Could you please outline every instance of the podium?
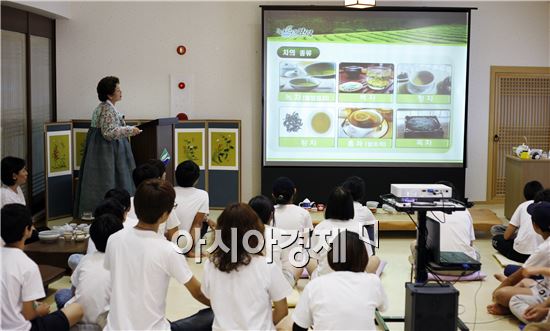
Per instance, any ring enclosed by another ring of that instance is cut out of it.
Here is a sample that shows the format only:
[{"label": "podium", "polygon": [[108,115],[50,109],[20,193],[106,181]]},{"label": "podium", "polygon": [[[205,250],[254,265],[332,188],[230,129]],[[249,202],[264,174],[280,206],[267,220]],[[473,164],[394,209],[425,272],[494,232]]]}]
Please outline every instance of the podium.
[{"label": "podium", "polygon": [[505,189],[505,196],[504,213],[506,218],[510,219],[518,205],[526,200],[523,195],[523,190],[526,183],[530,181],[537,180],[546,188],[550,187],[550,159],[542,159],[538,160],[526,159],[521,159],[515,156],[508,155],[506,158],[505,175],[506,182]]},{"label": "podium", "polygon": [[137,166],[144,163],[150,159],[159,159],[165,148],[169,154],[171,159],[166,168],[166,179],[173,184],[174,174],[174,126],[179,120],[175,118],[161,118],[143,123],[138,126],[143,132],[136,136],[130,138],[130,142],[135,161]]}]

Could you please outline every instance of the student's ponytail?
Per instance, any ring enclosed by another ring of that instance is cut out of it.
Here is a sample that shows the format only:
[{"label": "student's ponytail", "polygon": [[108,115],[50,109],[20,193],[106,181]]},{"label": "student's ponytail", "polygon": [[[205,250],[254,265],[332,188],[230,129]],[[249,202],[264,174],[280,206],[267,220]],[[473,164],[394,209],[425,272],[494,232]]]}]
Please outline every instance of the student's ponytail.
[{"label": "student's ponytail", "polygon": [[292,198],[294,194],[295,190],[295,186],[293,182],[287,177],[280,177],[274,180],[272,193],[275,200],[276,204],[287,204],[292,203]]}]

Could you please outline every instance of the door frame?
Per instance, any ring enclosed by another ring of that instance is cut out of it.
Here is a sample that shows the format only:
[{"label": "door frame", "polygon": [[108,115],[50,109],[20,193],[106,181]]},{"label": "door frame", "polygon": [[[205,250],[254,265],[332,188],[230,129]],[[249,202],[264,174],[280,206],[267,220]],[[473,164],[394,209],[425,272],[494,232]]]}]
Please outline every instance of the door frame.
[{"label": "door frame", "polygon": [[489,113],[488,144],[487,177],[487,183],[486,198],[487,202],[496,203],[500,203],[504,202],[504,198],[495,198],[494,185],[494,174],[493,167],[495,163],[494,154],[494,144],[493,140],[495,127],[496,126],[495,119],[497,100],[496,101],[497,93],[497,79],[503,76],[507,75],[540,74],[550,74],[550,67],[538,67],[516,66],[491,66],[490,71],[490,95]]}]

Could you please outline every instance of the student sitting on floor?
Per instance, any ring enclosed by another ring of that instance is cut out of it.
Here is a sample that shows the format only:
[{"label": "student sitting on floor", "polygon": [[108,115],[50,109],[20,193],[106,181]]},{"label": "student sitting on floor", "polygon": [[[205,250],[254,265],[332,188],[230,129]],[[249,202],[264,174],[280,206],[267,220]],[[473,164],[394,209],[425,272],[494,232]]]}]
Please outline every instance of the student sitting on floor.
[{"label": "student sitting on floor", "polygon": [[[197,164],[190,159],[179,164],[176,169],[176,181],[179,186],[174,187],[176,194],[176,202],[177,206],[175,212],[180,222],[179,230],[189,232],[195,244],[202,236],[207,229],[209,209],[209,196],[207,192],[203,190],[193,187],[197,184],[200,174],[200,170]],[[190,252],[190,256],[195,254]]]},{"label": "student sitting on floor", "polygon": [[17,203],[19,204],[26,205],[25,197],[21,188],[21,186],[27,182],[28,173],[26,167],[25,161],[22,158],[7,156],[1,160],[1,179],[2,185],[0,189],[0,208],[7,204]]},{"label": "student sitting on floor", "polygon": [[135,227],[124,229],[110,236],[106,246],[104,267],[110,271],[112,292],[105,330],[199,330],[211,326],[213,317],[210,309],[204,310],[194,316],[170,323],[165,317],[166,299],[170,278],[175,278],[179,283],[184,284],[193,297],[198,301],[208,306],[210,302],[201,292],[200,283],[193,275],[187,264],[185,256],[177,252],[173,244],[165,240],[158,230],[160,225],[166,222],[174,205],[175,193],[170,182],[155,179],[145,181],[139,185],[134,198],[134,208],[139,221]]},{"label": "student sitting on floor", "polygon": [[302,233],[309,230],[313,229],[312,219],[308,211],[300,207],[293,204],[293,202],[296,192],[295,184],[288,177],[280,177],[274,180],[272,194],[276,204],[274,218],[275,222],[272,226],[286,230],[297,230]]},{"label": "student sitting on floor", "polygon": [[527,207],[527,211],[531,216],[534,230],[544,238],[544,242],[532,253],[523,266],[508,277],[503,279],[501,283],[493,292],[493,304],[487,306],[488,313],[498,315],[502,315],[510,313],[509,306],[511,297],[515,295],[540,295],[544,300],[550,293],[550,284],[547,276],[544,280],[539,282],[529,278],[525,278],[525,274],[524,269],[534,267],[550,267],[550,202],[542,201],[533,203]]},{"label": "student sitting on floor", "polygon": [[1,210],[1,236],[6,245],[1,248],[2,263],[1,274],[1,307],[0,330],[49,330],[56,331],[67,330],[81,319],[83,315],[83,308],[78,304],[73,304],[50,314],[50,304],[34,302],[35,300],[45,297],[44,289],[38,265],[27,256],[23,251],[25,240],[31,236],[32,230],[32,217],[30,211],[22,204],[7,204]]},{"label": "student sitting on floor", "polygon": [[[272,259],[281,269],[285,277],[291,286],[294,286],[302,273],[303,268],[294,267],[291,262],[289,255],[293,246],[287,243],[290,238],[282,229],[276,228],[271,226],[273,220],[274,210],[274,206],[270,199],[262,195],[252,197],[248,204],[256,213],[264,225],[265,230],[264,235],[266,242],[265,246],[268,258],[270,253]],[[272,240],[273,244],[268,243]]]},{"label": "student sitting on floor", "polygon": [[340,233],[331,244],[327,256],[328,263],[335,272],[314,279],[306,285],[292,316],[294,322],[293,330],[306,330],[311,327],[317,330],[375,330],[374,318],[376,309],[383,311],[387,308],[387,297],[379,278],[373,274],[363,272],[366,268],[369,258],[365,245],[357,233],[346,231]]},{"label": "student sitting on floor", "polygon": [[121,221],[117,216],[110,214],[103,214],[100,216],[96,217],[90,228],[90,237],[96,247],[96,251],[83,257],[71,277],[72,289],[75,296],[66,303],[69,304],[75,302],[81,304],[85,309],[84,317],[77,325],[78,329],[88,330],[95,329],[102,330],[105,325],[105,317],[108,312],[111,292],[111,284],[110,273],[104,267],[105,250],[108,238],[113,234],[123,228]]},{"label": "student sitting on floor", "polygon": [[[132,177],[136,188],[144,181],[148,179],[161,179],[163,173],[159,173],[158,163],[156,166],[152,165],[148,162],[137,167],[133,170]],[[170,240],[176,243],[179,236],[179,228],[180,222],[176,214],[171,210],[167,222],[160,224],[159,229],[159,234],[165,236],[167,240]],[[135,211],[134,201],[132,196],[131,201],[132,207],[128,213],[127,220],[124,224],[125,228],[130,228],[135,226],[138,222],[138,218]]]},{"label": "student sitting on floor", "polygon": [[[539,322],[550,322],[550,295],[544,295],[539,291],[533,291],[533,295],[516,295],[511,298],[510,303],[510,309],[513,314],[524,323]],[[550,268],[546,267],[532,267],[523,269],[523,275],[525,278],[537,275],[541,275],[546,278],[543,282],[545,283],[546,291],[550,291],[550,282],[547,280],[550,279]]]},{"label": "student sitting on floor", "polygon": [[357,176],[353,176],[346,179],[342,185],[343,188],[349,191],[352,196],[353,200],[354,212],[354,219],[361,223],[365,225],[374,225],[376,221],[374,214],[370,211],[371,210],[362,204],[364,204],[365,190],[365,183],[363,179]]},{"label": "student sitting on floor", "polygon": [[[94,209],[94,218],[97,218],[105,214],[110,214],[116,217],[122,227],[122,225],[126,217],[126,213],[124,208],[116,198],[106,198]],[[66,303],[74,296],[74,290],[67,288],[63,288],[56,291],[54,299],[58,309],[63,308]],[[76,254],[71,254],[68,259],[68,265],[73,272],[77,267],[82,259],[86,255],[78,253]],[[93,240],[88,240],[86,256],[92,254],[97,251],[96,247]]]},{"label": "student sitting on floor", "polygon": [[[227,206],[218,218],[214,246],[209,260],[205,261],[202,289],[205,295],[210,299],[215,316],[214,320],[213,329],[220,330],[274,330],[277,323],[288,314],[286,297],[291,294],[292,289],[277,265],[268,262],[262,254],[262,246],[264,227],[253,209],[245,204],[240,203]],[[246,234],[253,234],[244,242]],[[245,249],[245,244],[252,249]],[[236,236],[232,235],[236,230]]]},{"label": "student sitting on floor", "polygon": [[377,256],[372,256],[372,248],[369,242],[367,234],[361,223],[354,219],[354,213],[353,200],[351,195],[348,191],[341,187],[337,187],[330,193],[325,210],[325,219],[315,227],[311,240],[311,246],[309,250],[309,255],[318,262],[317,269],[314,276],[320,276],[329,273],[333,271],[328,264],[327,257],[328,246],[337,235],[339,231],[345,230],[357,233],[364,241],[369,256],[370,256],[366,271],[372,273],[376,272],[380,264],[380,260]]},{"label": "student sitting on floor", "polygon": [[528,258],[543,241],[542,237],[535,232],[532,225],[531,217],[527,212],[527,206],[533,203],[533,200],[536,194],[544,188],[539,181],[531,181],[525,184],[523,192],[526,201],[522,203],[517,207],[510,220],[508,226],[502,225],[495,225],[491,228],[492,240],[492,244],[495,249],[504,256],[516,262],[524,263]]}]

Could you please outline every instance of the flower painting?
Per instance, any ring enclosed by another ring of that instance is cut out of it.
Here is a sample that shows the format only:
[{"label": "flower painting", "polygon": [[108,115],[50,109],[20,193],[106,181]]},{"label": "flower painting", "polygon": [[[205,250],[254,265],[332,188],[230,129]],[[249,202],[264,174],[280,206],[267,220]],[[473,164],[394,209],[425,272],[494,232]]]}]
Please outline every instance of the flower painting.
[{"label": "flower painting", "polygon": [[176,129],[175,141],[176,147],[176,158],[177,164],[187,160],[191,160],[197,164],[202,171],[205,167],[204,153],[205,141],[204,143],[205,135],[205,129]]},{"label": "flower painting", "polygon": [[73,128],[73,138],[74,154],[73,152],[74,158],[74,169],[79,171],[80,167],[81,161],[84,155],[86,144],[86,140],[88,129],[78,128]]},{"label": "flower painting", "polygon": [[209,129],[209,169],[238,170],[238,148],[239,144],[238,139],[238,129]]},{"label": "flower painting", "polygon": [[50,177],[71,174],[71,146],[70,131],[55,131],[47,133],[48,176]]}]

